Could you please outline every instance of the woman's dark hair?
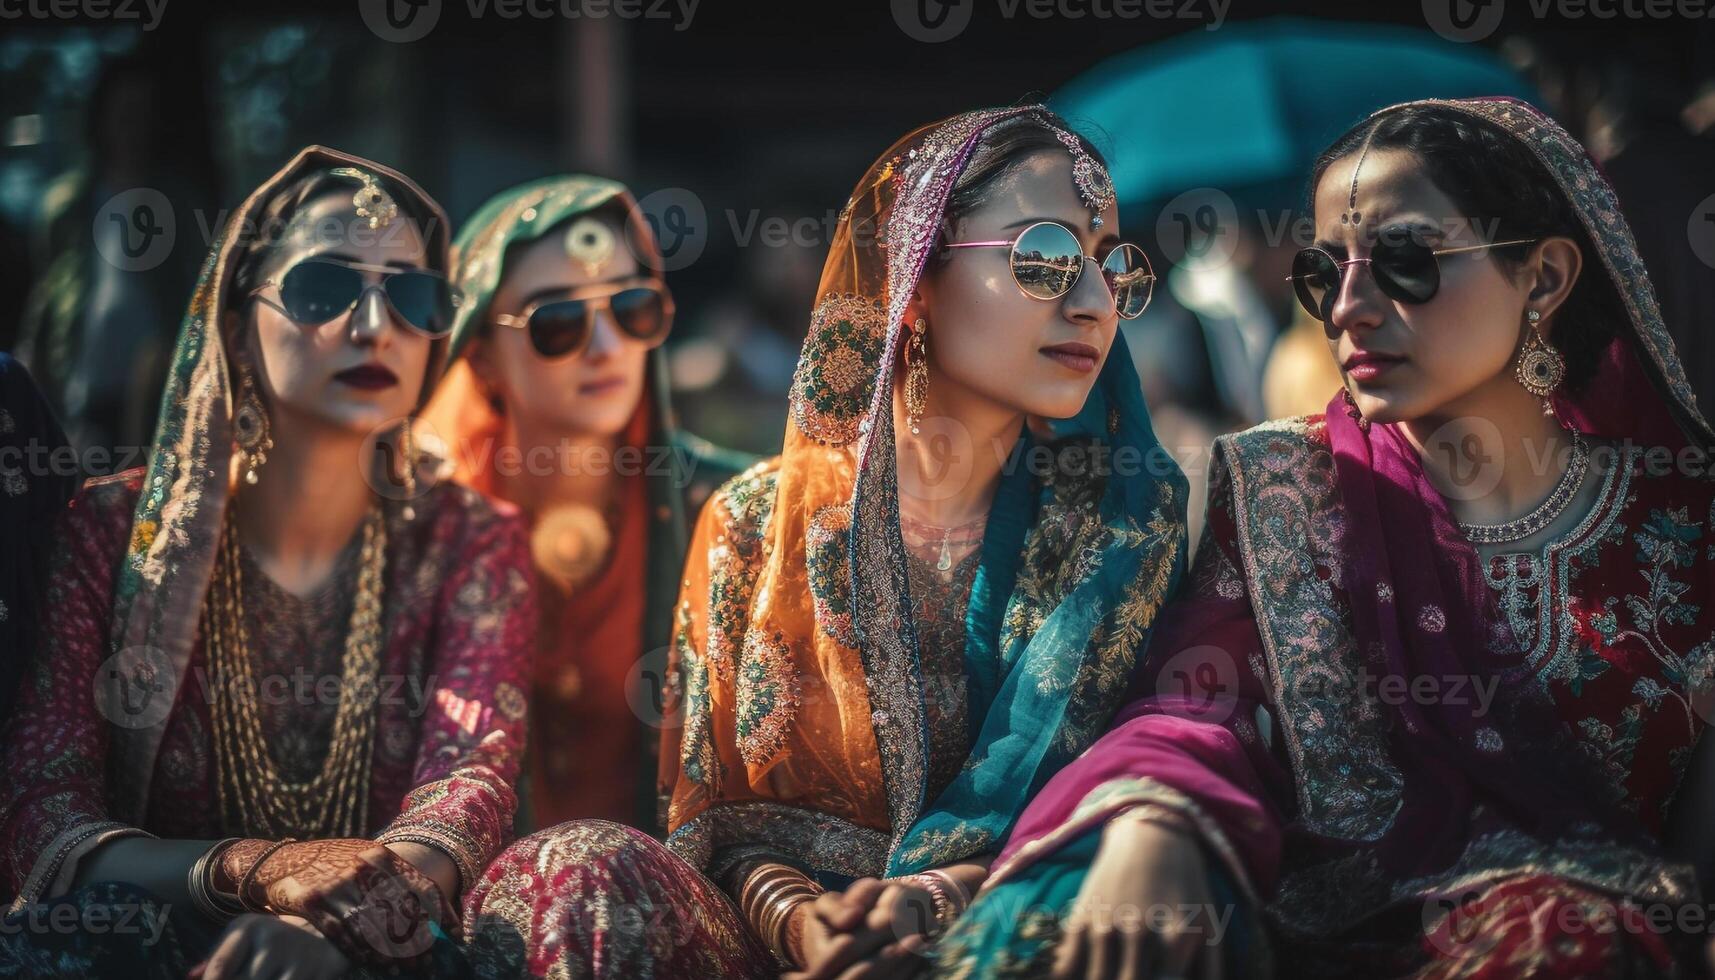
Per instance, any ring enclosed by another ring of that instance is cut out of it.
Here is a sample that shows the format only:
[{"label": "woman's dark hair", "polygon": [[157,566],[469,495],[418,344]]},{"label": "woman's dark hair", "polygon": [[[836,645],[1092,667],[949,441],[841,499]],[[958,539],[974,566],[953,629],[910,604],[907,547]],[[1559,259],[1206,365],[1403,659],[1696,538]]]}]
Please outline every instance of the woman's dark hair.
[{"label": "woman's dark hair", "polygon": [[[275,269],[271,267],[284,247],[293,241],[292,222],[296,215],[321,197],[334,194],[353,195],[362,185],[353,177],[333,174],[332,168],[319,168],[303,175],[276,191],[263,205],[250,224],[239,232],[245,237],[234,275],[233,301],[240,302]],[[400,214],[416,223],[426,243],[446,230],[434,227],[440,219],[417,193],[408,191],[395,180],[383,174],[374,174],[376,181],[398,206]],[[429,267],[446,273],[445,258],[430,248]]]},{"label": "woman's dark hair", "polygon": [[[1425,105],[1402,108],[1352,127],[1318,156],[1311,174],[1305,211],[1312,212],[1316,188],[1329,166],[1368,145],[1370,150],[1397,149],[1408,151],[1420,160],[1429,180],[1496,241],[1561,236],[1572,239],[1583,253],[1584,263],[1573,289],[1556,314],[1550,341],[1566,360],[1568,390],[1578,392],[1593,376],[1601,355],[1628,314],[1572,204],[1537,159],[1519,140],[1490,123],[1441,106]],[[1523,266],[1522,250],[1500,249],[1488,254],[1511,277]]]},{"label": "woman's dark hair", "polygon": [[[989,127],[983,134],[950,192],[943,214],[942,235],[948,234],[958,221],[983,204],[992,192],[996,183],[1032,155],[1045,150],[1068,152],[1057,131],[1072,133],[1084,151],[1106,168],[1107,162],[1104,155],[1057,114],[1044,108],[1008,118]],[[940,249],[943,260],[949,252]]]}]

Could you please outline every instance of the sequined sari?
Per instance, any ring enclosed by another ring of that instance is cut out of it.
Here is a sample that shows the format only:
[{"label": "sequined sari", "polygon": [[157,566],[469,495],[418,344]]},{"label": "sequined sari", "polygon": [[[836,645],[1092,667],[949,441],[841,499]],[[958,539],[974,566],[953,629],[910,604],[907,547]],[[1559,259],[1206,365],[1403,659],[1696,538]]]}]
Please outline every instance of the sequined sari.
[{"label": "sequined sari", "polygon": [[[857,877],[905,874],[995,852],[1032,790],[1086,747],[1108,721],[1184,563],[1184,478],[1155,440],[1124,338],[1117,337],[1084,408],[1042,437],[1022,428],[992,504],[962,617],[964,646],[953,654],[964,695],[963,724],[932,724],[937,667],[923,655],[924,626],[911,601],[909,563],[902,538],[892,405],[906,305],[940,233],[947,196],[988,126],[1036,110],[1033,106],[969,112],[919,129],[895,144],[867,172],[842,210],[793,383],[784,452],[727,483],[707,504],[694,531],[677,608],[669,687],[679,724],[663,738],[661,773],[670,852],[581,824],[521,841],[497,861],[466,913],[473,935],[503,934],[484,955],[525,959],[530,971],[602,976],[652,969],[676,976],[701,968],[754,976],[772,963],[711,881],[747,859],[779,859],[837,888]],[[624,900],[704,930],[665,957],[651,929],[629,938],[603,929],[584,909]],[[593,860],[609,878],[648,883],[616,896],[582,889],[592,872],[563,870],[565,860]]]},{"label": "sequined sari", "polygon": [[[435,218],[423,231],[432,266],[443,267],[448,230],[441,210],[408,179],[368,161],[310,146],[236,208],[209,254],[181,329],[148,466],[88,482],[64,514],[49,571],[46,633],[5,736],[6,754],[0,785],[0,878],[20,915],[53,896],[54,882],[69,882],[78,861],[100,844],[128,835],[199,841],[237,834],[220,807],[210,709],[224,691],[211,674],[200,622],[231,487],[233,379],[224,329],[230,286],[243,247],[270,197],[313,170],[345,166],[387,176]],[[412,518],[392,495],[383,505],[388,534],[381,614],[382,630],[365,837],[431,843],[452,857],[467,887],[507,839],[515,803],[512,787],[524,735],[526,654],[534,620],[533,587],[524,528],[517,514],[434,476],[426,465]],[[258,693],[266,729],[281,737],[265,748],[286,772],[325,757],[328,703],[318,696],[269,698],[266,686]],[[323,594],[299,607],[246,603],[258,646],[277,634],[321,648],[317,608],[350,607],[350,595]],[[439,378],[445,342],[433,346],[423,399]],[[318,678],[339,667],[280,661],[278,671],[301,667]],[[30,933],[9,932],[0,943],[29,943]],[[73,902],[100,902],[95,892],[80,888]]]},{"label": "sequined sari", "polygon": [[[1395,425],[1358,426],[1337,397],[1325,414],[1268,423],[1218,441],[1206,530],[1186,593],[1165,614],[1135,699],[1090,753],[1054,778],[1018,824],[980,900],[941,947],[941,976],[1022,976],[1049,957],[1094,853],[1093,840],[1111,816],[1144,803],[1174,808],[1194,825],[1216,876],[1230,885],[1242,918],[1264,923],[1285,976],[1634,976],[1672,973],[1686,937],[1646,924],[1636,908],[1670,919],[1699,901],[1694,873],[1664,854],[1663,833],[1715,699],[1715,483],[1707,470],[1652,466],[1646,445],[1704,460],[1715,440],[1694,402],[1613,192],[1575,140],[1524,102],[1484,99],[1434,103],[1497,127],[1527,147],[1573,205],[1596,248],[1584,274],[1610,277],[1630,317],[1580,397],[1556,396],[1557,414],[1580,432],[1624,442],[1585,518],[1540,551],[1479,559]],[[1235,965],[1267,971],[1266,949],[1254,942]]]}]

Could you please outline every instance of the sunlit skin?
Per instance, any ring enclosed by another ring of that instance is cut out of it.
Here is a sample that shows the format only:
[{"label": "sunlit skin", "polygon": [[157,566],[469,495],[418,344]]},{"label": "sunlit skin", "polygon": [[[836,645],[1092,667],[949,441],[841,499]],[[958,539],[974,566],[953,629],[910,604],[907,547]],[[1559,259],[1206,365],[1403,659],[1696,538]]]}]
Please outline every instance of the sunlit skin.
[{"label": "sunlit skin", "polygon": [[[619,329],[608,309],[599,310],[588,346],[581,352],[549,360],[532,349],[528,330],[490,323],[486,333],[473,344],[468,358],[479,380],[504,403],[508,442],[525,449],[539,446],[613,450],[644,395],[650,346]],[[577,217],[509,254],[502,280],[490,303],[489,314],[518,314],[537,298],[561,296],[574,289],[583,296],[654,282],[632,253],[617,222],[604,215],[596,218],[609,226],[616,239],[612,255],[592,271],[567,256],[563,233]],[[572,467],[577,472],[561,472],[557,465],[552,473],[502,473],[505,496],[537,513],[558,502],[604,503],[611,494],[612,473],[595,467]]]},{"label": "sunlit skin", "polygon": [[[925,320],[930,369],[922,438],[911,436],[904,400],[905,371],[897,372],[894,406],[904,513],[934,526],[954,526],[986,514],[1006,456],[1028,418],[1070,418],[1083,407],[1113,344],[1119,321],[1111,292],[1095,263],[1087,261],[1073,289],[1055,301],[1038,300],[1022,292],[1011,275],[1008,248],[951,249],[946,260],[932,260],[905,311],[906,325]],[[1041,151],[1022,160],[991,184],[986,199],[949,230],[949,242],[1008,241],[1037,220],[1055,220],[1075,232],[1085,252],[1101,260],[1119,240],[1117,205],[1110,205],[1097,229],[1073,182],[1070,155],[1060,151]],[[946,430],[959,432],[956,461],[949,465]]]},{"label": "sunlit skin", "polygon": [[[1095,263],[1088,262],[1070,293],[1048,302],[1023,294],[1011,275],[1008,248],[951,249],[945,262],[932,261],[905,311],[908,328],[920,317],[927,323],[930,373],[921,437],[912,435],[905,402],[903,364],[896,378],[894,405],[902,516],[935,526],[954,526],[987,514],[1005,458],[1029,418],[1069,418],[1082,408],[1112,347],[1119,320],[1112,294]],[[895,923],[912,920],[902,902],[928,908],[929,893],[914,886],[863,877],[842,892],[828,892],[797,908],[787,934],[806,970],[786,975],[794,980],[820,980],[849,975],[890,976],[914,973],[910,954],[925,947],[922,935],[899,936]],[[1070,157],[1062,151],[1044,151],[1025,158],[992,184],[985,200],[949,230],[949,242],[1005,241],[1039,220],[1056,220],[1074,231],[1086,253],[1100,259],[1119,241],[1117,205],[1108,207],[1097,230],[1073,183]],[[942,868],[974,895],[986,877],[992,855]],[[962,434],[950,444],[942,437],[949,428]]]},{"label": "sunlit skin", "polygon": [[[1347,266],[1325,328],[1331,352],[1363,416],[1375,423],[1398,422],[1434,475],[1470,463],[1465,434],[1484,433],[1485,453],[1500,470],[1491,492],[1447,500],[1457,519],[1470,523],[1500,523],[1528,512],[1548,494],[1564,470],[1557,450],[1568,445],[1564,431],[1513,375],[1524,333],[1527,309],[1539,312],[1542,336],[1552,338],[1556,316],[1583,267],[1581,251],[1569,237],[1549,237],[1510,252],[1526,256],[1522,267],[1510,276],[1490,254],[1481,251],[1439,257],[1441,287],[1426,304],[1405,303],[1384,295],[1366,265]],[[1358,225],[1340,222],[1349,205],[1357,153],[1333,162],[1317,184],[1314,197],[1316,243],[1340,260],[1368,258],[1373,241],[1409,229],[1433,249],[1475,245],[1494,239],[1430,181],[1418,156],[1402,149],[1372,150],[1361,162],[1355,208],[1363,217]],[[1551,460],[1551,465],[1532,465],[1531,460]]]},{"label": "sunlit skin", "polygon": [[[299,325],[267,303],[240,298],[224,314],[232,359],[252,372],[268,416],[274,447],[256,485],[240,483],[234,461],[234,513],[239,539],[269,577],[286,590],[305,596],[322,586],[376,496],[360,469],[365,440],[375,428],[415,410],[429,364],[432,341],[398,321],[379,293],[371,292],[351,311],[320,325]],[[268,259],[262,278],[279,278],[298,261],[311,256],[336,256],[350,261],[401,268],[425,268],[428,254],[421,231],[402,215],[386,229],[369,232],[352,210],[350,192],[335,191],[311,201],[299,212],[318,232],[303,239],[286,239]],[[229,924],[216,945],[214,958],[196,973],[207,980],[236,975],[257,958],[290,958],[314,975],[333,975],[344,969],[344,958],[300,918],[246,915]],[[190,866],[212,842],[126,838],[102,846],[76,864],[74,880],[55,882],[50,895],[93,881],[131,881],[188,908],[185,878]],[[460,883],[456,866],[445,852],[423,844],[401,842],[387,847],[434,880],[448,900],[456,902]],[[267,286],[261,295],[278,303],[277,287]],[[343,380],[368,374],[360,384]],[[369,282],[379,281],[379,273],[366,273]]]}]

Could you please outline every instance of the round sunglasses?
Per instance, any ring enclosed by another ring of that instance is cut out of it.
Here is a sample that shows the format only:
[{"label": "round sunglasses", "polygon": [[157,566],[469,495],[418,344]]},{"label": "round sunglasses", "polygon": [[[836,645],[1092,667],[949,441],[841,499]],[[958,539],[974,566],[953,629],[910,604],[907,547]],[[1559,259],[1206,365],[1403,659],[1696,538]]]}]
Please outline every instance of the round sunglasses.
[{"label": "round sunglasses", "polygon": [[[407,269],[319,257],[301,260],[278,279],[264,280],[249,294],[302,326],[318,326],[352,311],[371,290],[380,290],[393,314],[413,330],[435,340],[448,336],[452,329],[455,309],[460,301],[460,292],[439,273],[422,269]],[[279,288],[278,303],[259,294],[270,286]],[[379,274],[379,280],[370,283],[365,274]]]},{"label": "round sunglasses", "polygon": [[978,248],[1005,247],[1010,249],[1009,262],[1014,281],[1027,296],[1046,301],[1058,299],[1068,294],[1080,279],[1086,260],[1097,262],[1121,318],[1134,319],[1142,314],[1151,299],[1156,276],[1141,248],[1129,243],[1117,244],[1099,261],[1083,252],[1081,243],[1070,228],[1055,221],[1040,221],[1025,227],[1015,239],[947,244],[946,248]]},{"label": "round sunglasses", "polygon": [[1376,242],[1367,258],[1340,261],[1322,247],[1312,246],[1300,250],[1294,257],[1290,276],[1299,302],[1313,318],[1326,322],[1331,315],[1331,304],[1340,291],[1346,268],[1359,264],[1368,265],[1382,293],[1399,302],[1415,305],[1427,303],[1437,294],[1441,281],[1439,258],[1444,256],[1534,244],[1538,239],[1532,238],[1439,249],[1411,240]]},{"label": "round sunglasses", "polygon": [[623,333],[652,347],[662,344],[670,331],[675,308],[670,294],[662,284],[652,284],[625,287],[593,296],[566,295],[545,297],[532,302],[517,314],[496,314],[491,317],[499,325],[526,330],[533,349],[544,358],[556,359],[580,353],[586,348],[594,332],[597,312],[605,310]]}]

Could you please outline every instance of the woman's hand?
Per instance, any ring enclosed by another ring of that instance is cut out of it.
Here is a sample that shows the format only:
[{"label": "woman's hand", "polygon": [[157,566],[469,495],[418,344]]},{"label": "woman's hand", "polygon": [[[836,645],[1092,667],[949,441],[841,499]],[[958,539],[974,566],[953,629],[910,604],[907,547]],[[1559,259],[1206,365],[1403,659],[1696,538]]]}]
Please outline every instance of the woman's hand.
[{"label": "woman's hand", "polygon": [[246,913],[232,920],[217,940],[209,957],[190,971],[189,980],[330,980],[344,974],[350,967],[349,960],[301,917]]},{"label": "woman's hand", "polygon": [[1121,819],[1110,823],[1068,919],[1053,965],[1054,980],[1138,980],[1192,976],[1192,967],[1200,965],[1200,977],[1219,977],[1219,930],[1201,847],[1187,830],[1156,823]]},{"label": "woman's hand", "polygon": [[927,934],[935,925],[932,897],[926,889],[905,883],[866,878],[855,881],[845,892],[827,892],[799,906],[789,927],[788,942],[803,971],[787,974],[785,980],[854,980],[912,976],[923,964],[917,954],[927,947]]},{"label": "woman's hand", "polygon": [[[247,878],[245,900],[279,914],[299,915],[354,961],[379,966],[419,963],[433,945],[432,921],[456,935],[457,920],[437,885],[420,871],[382,844],[360,838],[290,843],[271,851]],[[227,851],[237,866],[227,870],[236,879],[246,866],[248,841]]]}]

